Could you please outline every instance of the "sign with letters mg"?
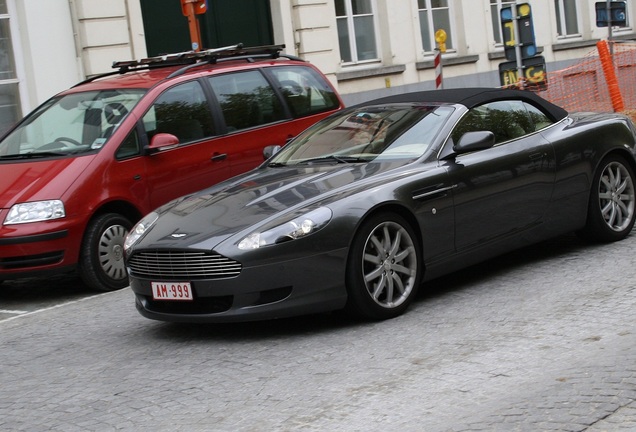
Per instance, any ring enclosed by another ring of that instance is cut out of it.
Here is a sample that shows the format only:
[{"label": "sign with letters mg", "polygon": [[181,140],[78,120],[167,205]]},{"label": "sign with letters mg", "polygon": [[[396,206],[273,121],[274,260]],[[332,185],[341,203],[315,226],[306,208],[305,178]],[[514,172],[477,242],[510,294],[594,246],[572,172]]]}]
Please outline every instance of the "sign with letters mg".
[{"label": "sign with letters mg", "polygon": [[[540,56],[535,56],[535,57],[524,59],[522,61],[522,68],[526,86],[546,86],[547,84],[546,66],[544,57]],[[512,61],[499,64],[499,70],[501,85],[504,86],[516,85],[519,80],[516,61]]]}]

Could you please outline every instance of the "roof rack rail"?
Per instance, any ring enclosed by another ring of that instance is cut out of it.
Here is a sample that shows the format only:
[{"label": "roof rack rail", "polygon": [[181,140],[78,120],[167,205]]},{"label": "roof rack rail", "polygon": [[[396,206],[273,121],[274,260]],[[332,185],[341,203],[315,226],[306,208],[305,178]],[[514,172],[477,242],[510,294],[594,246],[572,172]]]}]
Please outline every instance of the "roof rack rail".
[{"label": "roof rack rail", "polygon": [[188,51],[145,58],[137,60],[117,61],[113,62],[112,67],[119,70],[100,74],[90,77],[73,87],[105,77],[119,74],[123,74],[132,71],[179,65],[184,65],[185,67],[173,72],[170,77],[182,74],[191,68],[206,64],[212,64],[222,61],[245,59],[251,61],[256,58],[270,58],[275,59],[281,57],[287,58],[291,60],[305,61],[299,57],[280,53],[285,49],[285,44],[275,45],[267,45],[251,47],[244,47],[242,43],[233,45],[200,51]]},{"label": "roof rack rail", "polygon": [[244,47],[242,43],[239,44],[199,51],[189,51],[171,54],[168,54],[135,60],[113,62],[112,67],[119,70],[123,73],[134,68],[143,67],[151,67],[193,64],[199,62],[203,62],[214,63],[220,59],[268,56],[266,57],[277,58],[281,56],[281,51],[285,48],[285,44],[279,45],[268,45],[252,47]]}]

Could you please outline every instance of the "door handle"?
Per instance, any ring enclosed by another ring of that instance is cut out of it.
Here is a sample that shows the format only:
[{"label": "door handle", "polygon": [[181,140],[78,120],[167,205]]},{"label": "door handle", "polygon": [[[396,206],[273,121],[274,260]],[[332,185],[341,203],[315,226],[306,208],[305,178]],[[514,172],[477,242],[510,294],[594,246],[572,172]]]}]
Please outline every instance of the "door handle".
[{"label": "door handle", "polygon": [[227,158],[227,154],[222,154],[216,153],[212,155],[211,160],[213,162],[225,160]]}]

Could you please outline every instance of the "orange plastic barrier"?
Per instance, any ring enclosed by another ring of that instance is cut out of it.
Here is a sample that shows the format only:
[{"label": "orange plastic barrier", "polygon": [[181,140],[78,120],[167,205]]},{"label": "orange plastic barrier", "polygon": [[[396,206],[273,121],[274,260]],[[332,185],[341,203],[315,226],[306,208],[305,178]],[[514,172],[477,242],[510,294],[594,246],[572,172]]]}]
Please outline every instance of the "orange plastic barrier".
[{"label": "orange plastic barrier", "polygon": [[572,65],[564,69],[547,73],[547,86],[543,88],[528,88],[548,100],[572,112],[578,111],[623,112],[630,114],[636,113],[636,43],[631,42],[627,43],[601,41],[597,44],[597,48]]}]

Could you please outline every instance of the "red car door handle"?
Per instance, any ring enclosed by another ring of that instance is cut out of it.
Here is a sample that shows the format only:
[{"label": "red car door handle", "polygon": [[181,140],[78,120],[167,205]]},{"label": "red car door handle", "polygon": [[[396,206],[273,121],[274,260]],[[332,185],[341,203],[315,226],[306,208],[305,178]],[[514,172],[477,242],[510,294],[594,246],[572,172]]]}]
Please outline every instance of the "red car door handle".
[{"label": "red car door handle", "polygon": [[213,162],[216,161],[221,161],[226,159],[227,158],[227,154],[222,154],[216,153],[212,155],[211,159]]}]

